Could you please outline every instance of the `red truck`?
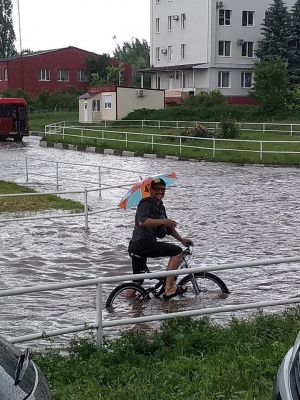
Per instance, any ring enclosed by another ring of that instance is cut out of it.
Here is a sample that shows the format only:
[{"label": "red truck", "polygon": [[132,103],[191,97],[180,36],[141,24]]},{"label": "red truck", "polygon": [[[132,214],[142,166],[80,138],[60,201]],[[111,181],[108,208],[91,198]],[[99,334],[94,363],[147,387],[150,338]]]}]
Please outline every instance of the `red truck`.
[{"label": "red truck", "polygon": [[12,138],[16,141],[22,141],[23,137],[29,135],[28,126],[28,108],[27,104],[25,100],[21,98],[0,98],[0,141],[8,138]]}]

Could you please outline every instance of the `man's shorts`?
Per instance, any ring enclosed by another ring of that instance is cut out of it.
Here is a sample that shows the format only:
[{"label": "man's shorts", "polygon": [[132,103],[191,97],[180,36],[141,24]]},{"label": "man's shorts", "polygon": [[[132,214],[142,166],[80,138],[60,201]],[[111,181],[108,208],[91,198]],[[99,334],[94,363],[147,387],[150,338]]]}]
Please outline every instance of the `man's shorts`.
[{"label": "man's shorts", "polygon": [[[140,240],[135,242],[130,242],[128,249],[129,254],[132,259],[132,265],[133,273],[136,274],[142,273],[148,271],[147,266],[147,257],[153,258],[162,257],[169,257],[178,255],[182,253],[182,248],[177,245],[165,242],[150,242],[150,246],[148,241]],[[141,280],[135,282],[141,282]]]}]

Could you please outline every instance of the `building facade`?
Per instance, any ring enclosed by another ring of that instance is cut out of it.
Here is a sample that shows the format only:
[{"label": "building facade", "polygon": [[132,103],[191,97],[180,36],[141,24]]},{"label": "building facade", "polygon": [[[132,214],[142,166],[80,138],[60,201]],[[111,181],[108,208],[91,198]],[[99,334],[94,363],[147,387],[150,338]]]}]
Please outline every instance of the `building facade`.
[{"label": "building facade", "polygon": [[89,87],[87,92],[79,97],[79,122],[84,123],[96,123],[102,121],[108,121],[119,120],[127,116],[127,114],[136,110],[144,108],[149,109],[164,109],[165,105],[165,90],[146,89],[129,87],[111,86],[96,86],[94,87]]},{"label": "building facade", "polygon": [[[83,92],[86,90],[88,83],[87,74],[86,59],[91,53],[85,50],[70,46],[69,47],[36,52],[13,58],[0,60],[0,91],[9,90],[21,89],[35,96],[42,91],[54,92],[55,91],[69,91],[73,86]],[[129,85],[131,81],[131,66],[124,63],[124,70],[122,74],[122,83]],[[110,64],[116,67],[119,65],[117,60],[111,59]]]},{"label": "building facade", "polygon": [[[253,84],[253,69],[258,42],[261,38],[260,30],[266,11],[270,7],[271,0],[183,0],[151,0],[151,31],[150,42],[151,53],[150,58],[151,88],[166,89],[166,97],[172,97],[172,93],[196,93],[202,90],[218,90],[227,97],[245,98]],[[286,0],[289,10],[296,0]]]}]

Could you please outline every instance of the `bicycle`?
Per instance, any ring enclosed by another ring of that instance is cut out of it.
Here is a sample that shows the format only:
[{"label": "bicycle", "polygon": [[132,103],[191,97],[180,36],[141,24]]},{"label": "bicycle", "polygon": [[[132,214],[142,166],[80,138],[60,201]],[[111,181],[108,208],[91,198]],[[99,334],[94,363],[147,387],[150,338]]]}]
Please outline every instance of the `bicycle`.
[{"label": "bicycle", "polygon": [[[152,298],[160,298],[165,290],[165,284],[166,278],[160,277],[162,278],[149,278],[152,280],[159,280],[156,284],[145,288],[134,282],[128,282],[121,284],[114,289],[112,291],[108,297],[105,305],[107,309],[118,308],[124,308],[124,302],[128,301],[145,300],[149,300]],[[226,298],[230,293],[227,286],[223,280],[215,274],[208,272],[198,272],[196,273],[191,273],[185,276],[179,281],[178,285],[186,285],[188,288],[187,292],[182,296],[190,296],[200,295],[212,298]],[[190,245],[183,251],[181,260],[178,269],[190,268],[191,261],[193,258],[193,246]],[[126,297],[126,290],[131,289],[135,290],[135,297],[128,299]],[[146,273],[150,272],[147,266]]]}]

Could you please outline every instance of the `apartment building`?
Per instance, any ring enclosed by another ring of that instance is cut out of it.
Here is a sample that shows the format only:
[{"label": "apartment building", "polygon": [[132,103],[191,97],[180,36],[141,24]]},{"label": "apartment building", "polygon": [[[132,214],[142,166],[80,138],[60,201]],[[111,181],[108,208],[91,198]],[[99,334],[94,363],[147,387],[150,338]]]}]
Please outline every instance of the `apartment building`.
[{"label": "apartment building", "polygon": [[[253,84],[253,69],[258,42],[261,38],[260,29],[266,12],[273,0],[151,0],[151,27],[150,46],[151,50],[150,59],[151,87],[157,89],[166,89],[166,97],[181,93],[196,93],[202,90],[219,90],[227,97],[245,98]],[[286,4],[289,10],[296,0],[286,0]]]}]

